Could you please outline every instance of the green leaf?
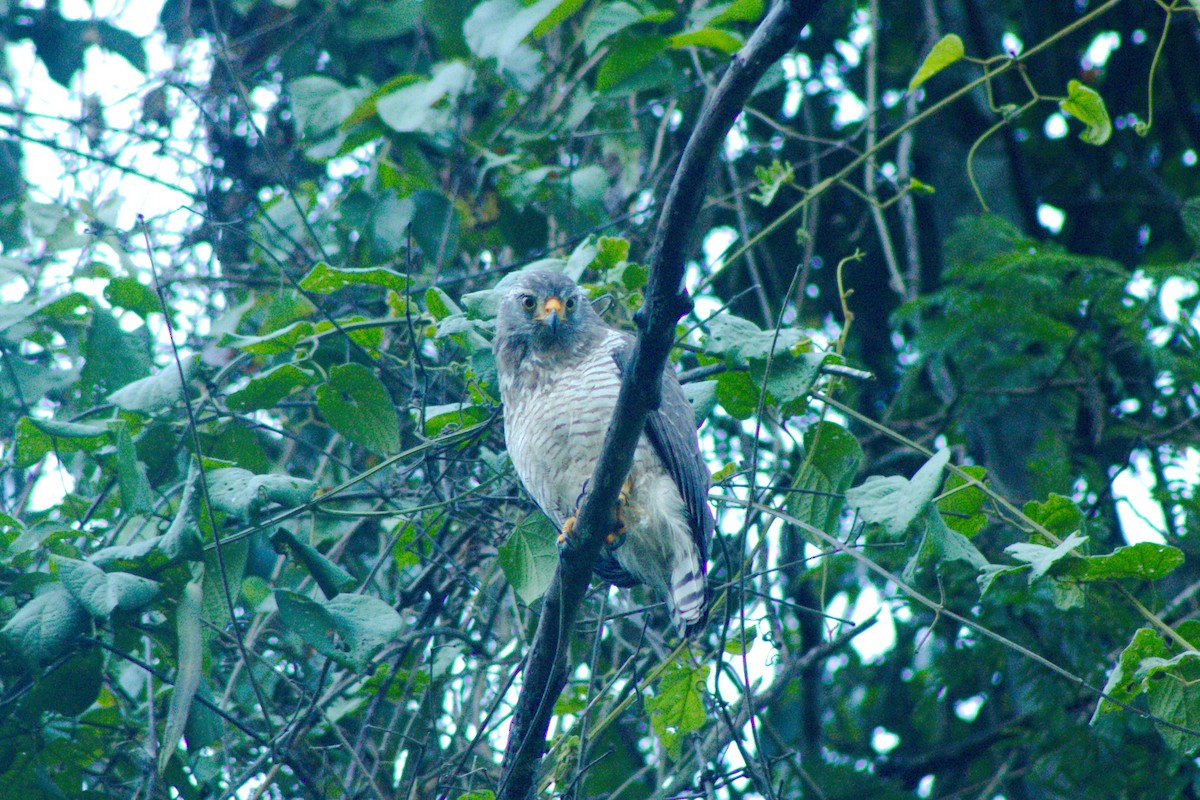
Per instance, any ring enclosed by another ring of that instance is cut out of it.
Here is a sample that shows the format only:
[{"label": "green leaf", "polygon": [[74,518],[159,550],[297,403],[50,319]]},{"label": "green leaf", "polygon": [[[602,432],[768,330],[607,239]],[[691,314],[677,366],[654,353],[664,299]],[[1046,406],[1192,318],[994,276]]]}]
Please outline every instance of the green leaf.
[{"label": "green leaf", "polygon": [[383,385],[367,367],[354,362],[333,367],[330,371],[328,383],[317,388],[317,408],[328,424],[347,439],[383,456],[397,452],[401,445],[399,423],[395,408]]},{"label": "green leaf", "polygon": [[334,267],[324,262],[319,262],[300,280],[300,288],[318,294],[328,294],[348,286],[359,285],[376,285],[402,293],[406,292],[408,287],[408,277],[381,267],[361,268],[344,268]]},{"label": "green leaf", "polygon": [[118,611],[133,611],[144,607],[158,595],[160,585],[154,581],[124,572],[106,572],[93,564],[69,558],[55,557],[54,562],[59,577],[63,585],[93,617],[105,619]]},{"label": "green leaf", "polygon": [[921,85],[931,77],[964,57],[964,46],[960,37],[955,34],[948,34],[936,43],[931,51],[926,57],[908,85],[908,92],[913,92]]},{"label": "green leaf", "polygon": [[618,1],[597,6],[585,24],[583,40],[586,53],[590,57],[604,41],[623,30],[646,19],[642,11],[631,3],[618,0]]},{"label": "green leaf", "polygon": [[[1156,658],[1166,658],[1169,654],[1169,650],[1159,634],[1150,628],[1140,628],[1122,652],[1120,658],[1109,675],[1103,691],[1122,703],[1132,702],[1144,689],[1142,680],[1136,677],[1141,663],[1145,660]],[[1091,724],[1095,724],[1101,714],[1120,710],[1120,706],[1102,697],[1091,719]]]},{"label": "green leaf", "polygon": [[1087,541],[1087,537],[1077,532],[1071,534],[1056,546],[1051,547],[1030,543],[1015,543],[1003,549],[1016,560],[1028,563],[1031,567],[1029,582],[1031,584],[1046,573],[1057,562],[1071,555],[1074,550]]},{"label": "green leaf", "polygon": [[711,354],[723,356],[731,366],[742,366],[753,360],[765,360],[773,354],[778,356],[807,341],[802,332],[794,328],[764,331],[749,320],[726,313],[715,317],[708,322],[708,334],[706,348]]},{"label": "green leaf", "polygon": [[948,462],[951,451],[944,448],[936,453],[918,471],[911,480],[898,476],[871,476],[862,485],[846,490],[846,501],[866,523],[879,523],[889,538],[897,539],[904,536],[909,526],[932,499],[941,483],[943,469]]},{"label": "green leaf", "polygon": [[425,297],[426,307],[435,320],[439,321],[451,316],[463,315],[463,309],[455,303],[446,292],[437,287],[432,287],[426,290]]},{"label": "green leaf", "polygon": [[270,540],[277,552],[290,551],[292,557],[301,562],[305,568],[317,583],[327,599],[331,599],[341,593],[352,590],[357,584],[357,579],[318,551],[315,547],[298,539],[292,532],[284,528],[279,528],[271,535]]},{"label": "green leaf", "polygon": [[1109,554],[1083,557],[1071,561],[1063,577],[1085,581],[1127,578],[1146,580],[1155,580],[1166,576],[1184,563],[1184,553],[1177,548],[1148,541],[1118,548]]},{"label": "green leaf", "polygon": [[89,618],[86,611],[61,583],[55,583],[40,593],[18,610],[0,630],[0,639],[10,652],[33,670],[53,660],[65,652],[88,630]]},{"label": "green leaf", "polygon": [[82,368],[78,385],[82,391],[86,402],[92,402],[105,395],[114,387],[119,387],[145,376],[150,372],[150,363],[146,327],[142,327],[134,331],[125,331],[110,312],[94,307],[86,337],[84,350],[85,362]]},{"label": "green leaf", "polygon": [[482,406],[466,403],[454,403],[446,405],[429,406],[424,409],[425,418],[424,427],[425,436],[436,437],[448,431],[455,431],[474,426],[483,422],[490,416],[490,410]]},{"label": "green leaf", "polygon": [[158,771],[162,774],[171,758],[175,753],[185,730],[194,699],[201,682],[203,661],[203,639],[201,631],[201,612],[203,585],[202,577],[189,582],[185,587],[175,611],[177,647],[175,681],[164,726],[159,752]]},{"label": "green leaf", "polygon": [[[829,421],[821,421],[807,429],[804,436],[805,462],[792,484],[793,493],[789,499],[788,508],[791,515],[831,535],[837,535],[839,518],[845,503],[845,493],[857,474],[863,455],[861,446],[856,438],[842,426]],[[825,547],[823,542],[813,541],[802,529],[800,533],[810,539],[814,545]]]},{"label": "green leaf", "polygon": [[1069,499],[1060,495],[1050,494],[1045,502],[1031,501],[1025,504],[1023,511],[1033,521],[1060,538],[1080,530],[1083,523],[1083,516],[1078,506]]},{"label": "green leaf", "polygon": [[1087,127],[1080,137],[1084,142],[1098,146],[1103,145],[1112,135],[1112,125],[1102,96],[1093,89],[1073,79],[1068,84],[1068,98],[1058,101],[1062,111],[1084,122]]},{"label": "green leaf", "polygon": [[613,46],[612,50],[602,64],[596,75],[595,87],[598,92],[610,92],[627,80],[653,63],[656,59],[668,46],[669,42],[666,37],[655,35],[623,38]]},{"label": "green leaf", "polygon": [[820,376],[822,367],[828,360],[839,360],[838,355],[819,352],[807,352],[794,355],[785,350],[770,360],[770,373],[766,371],[767,361],[755,359],[750,362],[750,376],[759,387],[765,383],[769,399],[778,406],[784,416],[791,416],[801,412],[806,407],[808,394]]},{"label": "green leaf", "polygon": [[211,640],[216,631],[223,631],[232,619],[230,601],[236,604],[240,587],[244,578],[250,550],[250,539],[243,538],[232,542],[223,541],[219,549],[215,547],[204,552],[203,577],[200,605],[200,617],[205,623],[203,634],[205,641]]},{"label": "green leaf", "polygon": [[368,92],[365,88],[348,88],[332,78],[320,75],[311,75],[294,80],[287,84],[287,91],[290,101],[290,109],[295,120],[298,133],[305,139],[319,139],[335,131],[367,96]]},{"label": "green leaf", "polygon": [[239,519],[254,518],[266,503],[276,502],[286,507],[295,507],[310,502],[318,485],[313,481],[275,474],[258,475],[239,467],[229,467],[210,471],[207,476],[209,498],[214,509]]},{"label": "green leaf", "polygon": [[134,278],[120,277],[111,279],[104,289],[104,298],[114,306],[128,310],[145,319],[151,314],[162,312],[162,307],[157,295],[153,289]]},{"label": "green leaf", "polygon": [[222,346],[233,347],[255,355],[272,355],[290,353],[295,350],[298,343],[314,334],[315,328],[312,323],[305,321],[298,321],[269,333],[258,336],[227,335],[222,342]]},{"label": "green leaf", "polygon": [[687,735],[702,728],[707,719],[703,701],[703,695],[710,669],[708,664],[694,665],[678,658],[671,662],[657,683],[654,695],[645,697],[645,706],[655,733],[671,757],[678,760],[682,753],[683,741]]},{"label": "green leaf", "polygon": [[905,567],[903,577],[906,582],[912,582],[916,576],[916,571],[919,566],[931,564],[940,565],[945,562],[954,561],[965,561],[977,571],[982,570],[989,565],[987,560],[977,548],[962,534],[950,529],[932,504],[928,504],[916,523],[921,530],[921,540],[915,554]]},{"label": "green leaf", "polygon": [[[763,0],[733,0],[733,2],[727,3],[725,8],[708,22],[713,23],[738,22],[755,22],[763,15],[764,5]],[[720,10],[720,3],[714,7]]]},{"label": "green leaf", "polygon": [[190,378],[198,359],[198,355],[181,360],[183,375],[181,379],[179,366],[173,361],[154,374],[128,384],[110,394],[107,399],[119,408],[128,411],[149,414],[172,407],[181,400],[184,384]]},{"label": "green leaf", "polygon": [[429,80],[418,80],[375,99],[375,106],[380,119],[393,130],[402,133],[416,132],[425,133],[437,133],[454,125],[453,113],[457,97],[466,90],[473,78],[473,72],[462,62],[452,61],[435,65]]},{"label": "green leaf", "polygon": [[48,453],[56,449],[60,453],[95,451],[107,443],[108,431],[103,426],[27,417],[22,417],[15,426],[14,439],[17,466],[23,468],[29,467],[39,462]]},{"label": "green leaf", "polygon": [[735,34],[721,29],[705,27],[700,29],[681,33],[671,36],[668,41],[671,47],[675,49],[681,49],[693,46],[705,48],[728,54],[736,53],[741,49],[743,42],[741,38]]},{"label": "green leaf", "polygon": [[1186,757],[1193,757],[1200,752],[1200,737],[1158,723],[1157,718],[1193,730],[1200,730],[1200,686],[1193,677],[1170,674],[1149,683],[1147,690],[1149,710],[1156,718],[1156,727],[1163,738],[1172,749]]},{"label": "green leaf", "polygon": [[401,617],[391,606],[379,599],[371,596],[342,594],[323,604],[291,591],[279,589],[274,592],[281,618],[289,630],[323,655],[346,667],[358,671],[365,670],[371,659],[387,644],[398,636],[402,628]]},{"label": "green leaf", "polygon": [[531,514],[516,525],[508,539],[498,550],[499,563],[508,581],[523,602],[530,604],[540,598],[550,583],[558,563],[557,532],[550,520],[541,514]]},{"label": "green leaf", "polygon": [[41,676],[21,705],[21,713],[31,717],[39,715],[44,711],[52,711],[67,717],[76,717],[84,713],[98,699],[104,680],[104,666],[103,649],[94,646],[72,656],[51,671]]},{"label": "green leaf", "polygon": [[495,58],[503,65],[518,49],[523,49],[523,40],[528,36],[557,8],[569,0],[540,0],[524,6],[519,0],[486,0],[477,6],[464,23],[463,32],[468,46],[476,56],[482,59]]},{"label": "green leaf", "polygon": [[264,372],[250,379],[245,387],[229,394],[226,399],[228,407],[233,411],[242,412],[272,408],[283,399],[299,389],[315,384],[319,380],[314,372],[303,368],[293,363],[285,363]]},{"label": "green leaf", "polygon": [[689,382],[683,385],[684,393],[692,409],[697,428],[711,415],[717,404],[717,390],[718,382],[713,380]]},{"label": "green leaf", "polygon": [[716,398],[721,407],[734,418],[740,420],[750,419],[758,409],[759,387],[746,371],[728,371],[717,375]]},{"label": "green leaf", "polygon": [[128,424],[124,419],[110,421],[109,426],[115,440],[118,483],[120,487],[123,510],[127,513],[141,513],[148,512],[153,508],[154,495],[145,472],[145,467],[138,459],[137,452],[128,429]]},{"label": "green leaf", "polygon": [[790,163],[786,164],[781,163],[778,159],[774,159],[769,166],[755,166],[755,173],[759,186],[751,193],[751,198],[765,207],[770,205],[781,188],[785,185],[794,185],[794,168]]},{"label": "green leaf", "polygon": [[[948,527],[969,538],[973,536],[987,525],[987,516],[981,512],[988,495],[983,488],[969,482],[959,475],[953,473],[948,475],[942,492],[943,496],[937,503],[937,507]],[[967,466],[960,468],[974,479],[982,482],[986,474],[986,469],[978,466]]]}]

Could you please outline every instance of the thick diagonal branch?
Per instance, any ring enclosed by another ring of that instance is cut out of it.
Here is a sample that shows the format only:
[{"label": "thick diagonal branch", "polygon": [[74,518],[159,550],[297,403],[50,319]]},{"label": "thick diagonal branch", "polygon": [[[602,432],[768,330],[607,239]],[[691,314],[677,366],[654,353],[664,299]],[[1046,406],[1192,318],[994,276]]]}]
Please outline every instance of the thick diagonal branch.
[{"label": "thick diagonal branch", "polygon": [[586,590],[605,534],[616,526],[615,509],[618,493],[631,468],[634,452],[649,413],[660,404],[660,378],[674,339],[676,322],[692,307],[683,285],[685,265],[702,202],[709,165],[717,158],[725,137],[766,69],[792,47],[802,30],[821,5],[821,0],[778,0],[743,48],[738,52],[702,110],[684,152],[665,201],[654,240],[645,303],[636,316],[640,334],[625,372],[612,421],[589,486],[589,493],[578,514],[573,547],[562,559],[546,595],[538,626],[524,669],[524,682],[513,717],[503,764],[498,800],[524,800],[532,796],[537,769],[545,748],[545,737],[553,706],[565,683],[567,638]]}]

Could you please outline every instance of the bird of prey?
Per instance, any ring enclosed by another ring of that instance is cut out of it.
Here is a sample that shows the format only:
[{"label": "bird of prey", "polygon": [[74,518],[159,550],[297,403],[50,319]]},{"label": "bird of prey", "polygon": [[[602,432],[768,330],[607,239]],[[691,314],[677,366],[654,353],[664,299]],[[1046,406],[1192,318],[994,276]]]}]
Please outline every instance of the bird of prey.
[{"label": "bird of prey", "polygon": [[[611,420],[624,368],[633,348],[633,336],[604,324],[581,289],[566,275],[549,269],[519,272],[501,299],[493,344],[503,405],[505,438],[512,461],[523,484],[550,520],[568,537]],[[708,613],[707,551],[714,520],[707,501],[709,474],[700,453],[693,412],[670,365],[663,373],[661,407],[651,412],[637,448],[618,512],[623,528],[602,551],[595,569],[599,577],[623,588],[644,582],[665,598],[673,623],[687,637],[702,628]]]}]

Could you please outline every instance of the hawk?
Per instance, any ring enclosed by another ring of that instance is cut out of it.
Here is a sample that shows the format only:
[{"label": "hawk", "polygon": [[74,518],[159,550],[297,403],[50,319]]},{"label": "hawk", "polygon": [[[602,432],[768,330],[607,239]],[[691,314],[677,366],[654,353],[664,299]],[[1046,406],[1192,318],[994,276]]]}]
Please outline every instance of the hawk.
[{"label": "hawk", "polygon": [[[577,284],[561,272],[534,270],[517,274],[501,299],[493,344],[503,405],[505,438],[513,464],[526,489],[551,521],[567,536],[597,460],[617,401],[622,372],[635,344],[632,335],[605,325]],[[683,635],[690,636],[704,625],[708,611],[707,551],[714,520],[707,501],[709,474],[700,453],[693,412],[671,367],[663,371],[661,407],[651,412],[637,447],[618,513],[623,526],[597,560],[596,575],[622,588],[645,582],[664,598],[674,623]]]}]

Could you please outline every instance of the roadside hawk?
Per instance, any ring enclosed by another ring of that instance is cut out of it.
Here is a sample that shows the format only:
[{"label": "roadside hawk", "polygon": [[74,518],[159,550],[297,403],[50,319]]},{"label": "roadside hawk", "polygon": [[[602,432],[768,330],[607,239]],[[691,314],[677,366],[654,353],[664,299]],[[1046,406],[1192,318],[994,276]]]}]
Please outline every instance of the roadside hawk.
[{"label": "roadside hawk", "polygon": [[[553,523],[568,536],[610,423],[620,387],[622,372],[635,343],[631,334],[606,326],[578,286],[568,277],[556,271],[536,270],[515,275],[500,304],[493,344],[505,414],[505,438],[515,469],[530,494]],[[707,551],[714,520],[707,501],[709,474],[699,451],[693,412],[670,366],[663,373],[661,406],[648,417],[618,509],[623,528],[601,552],[595,569],[599,577],[623,588],[644,582],[665,598],[673,621],[682,634],[690,636],[704,625],[708,610]]]}]

